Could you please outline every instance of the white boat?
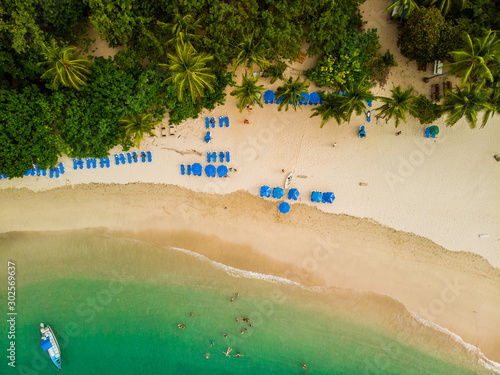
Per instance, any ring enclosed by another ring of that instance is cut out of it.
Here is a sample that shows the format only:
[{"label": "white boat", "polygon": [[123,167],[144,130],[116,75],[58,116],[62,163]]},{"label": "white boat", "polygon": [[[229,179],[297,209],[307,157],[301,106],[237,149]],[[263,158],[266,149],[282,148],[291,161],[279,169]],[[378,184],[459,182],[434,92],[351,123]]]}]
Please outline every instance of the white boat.
[{"label": "white boat", "polygon": [[285,184],[285,189],[288,189],[291,184],[293,177],[293,172],[289,174],[286,179]]},{"label": "white boat", "polygon": [[45,327],[43,323],[40,324],[41,341],[41,345],[42,349],[48,353],[52,361],[57,368],[61,371],[61,358],[60,349],[58,343],[54,334],[50,326],[48,325]]}]

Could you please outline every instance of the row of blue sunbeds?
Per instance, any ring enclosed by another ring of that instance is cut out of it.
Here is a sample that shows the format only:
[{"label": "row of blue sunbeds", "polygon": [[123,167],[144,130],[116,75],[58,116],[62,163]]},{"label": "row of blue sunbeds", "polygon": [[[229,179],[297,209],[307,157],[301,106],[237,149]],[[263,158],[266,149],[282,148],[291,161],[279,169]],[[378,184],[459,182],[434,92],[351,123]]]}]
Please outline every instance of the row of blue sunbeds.
[{"label": "row of blue sunbeds", "polygon": [[[229,120],[228,116],[219,116],[219,127],[229,127]],[[216,122],[215,117],[206,117],[206,128],[209,129],[210,127],[215,128],[216,124]]]},{"label": "row of blue sunbeds", "polygon": [[[52,178],[59,178],[60,176],[61,175],[65,173],[65,170],[64,165],[61,161],[56,167],[48,169],[49,177]],[[37,166],[33,165],[32,168],[27,171],[24,175],[25,176],[47,176],[47,169],[41,169]],[[1,175],[0,173],[0,179],[4,178],[8,178],[9,177],[5,174]]]},{"label": "row of blue sunbeds", "polygon": [[[278,199],[282,198],[284,194],[284,190],[280,187],[276,187],[272,189],[269,186],[265,185],[261,187],[260,193],[260,197],[265,197],[267,198],[271,197],[271,189],[272,191],[272,198]],[[311,195],[311,202],[333,203],[335,197],[333,192],[327,192],[323,193],[315,191],[313,191]],[[296,200],[299,198],[300,194],[298,190],[293,188],[288,191],[288,200]]]},{"label": "row of blue sunbeds", "polygon": [[[227,161],[225,162],[230,162],[230,152],[228,151],[225,152],[221,151],[219,153],[219,158],[221,163],[224,163],[224,159]],[[213,162],[217,162],[217,152],[207,152],[207,162],[209,163]]]},{"label": "row of blue sunbeds", "polygon": [[180,165],[181,175],[188,175],[201,176],[204,170],[206,176],[211,177],[216,177],[217,174],[219,178],[220,177],[227,177],[228,173],[228,167],[224,165],[220,165],[217,167],[211,164],[206,165],[204,169],[200,163],[193,163],[195,164],[190,164],[186,166],[183,164]]},{"label": "row of blue sunbeds", "polygon": [[[115,159],[115,163],[116,165],[125,164],[128,162],[130,164],[139,162],[138,161],[139,157],[137,153],[135,152],[130,153],[130,152],[126,154],[127,158],[126,159],[123,153],[117,154],[114,155]],[[141,160],[143,163],[152,161],[152,155],[150,151],[146,152],[142,151],[140,156]]]}]

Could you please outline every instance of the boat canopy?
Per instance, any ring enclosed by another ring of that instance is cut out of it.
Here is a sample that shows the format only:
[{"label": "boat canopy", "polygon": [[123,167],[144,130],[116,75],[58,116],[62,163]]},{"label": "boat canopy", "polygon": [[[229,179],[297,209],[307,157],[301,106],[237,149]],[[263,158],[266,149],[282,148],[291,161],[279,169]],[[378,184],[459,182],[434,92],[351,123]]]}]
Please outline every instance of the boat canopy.
[{"label": "boat canopy", "polygon": [[52,344],[50,340],[48,339],[46,339],[41,342],[41,348],[45,351],[46,351],[51,348],[52,348]]}]

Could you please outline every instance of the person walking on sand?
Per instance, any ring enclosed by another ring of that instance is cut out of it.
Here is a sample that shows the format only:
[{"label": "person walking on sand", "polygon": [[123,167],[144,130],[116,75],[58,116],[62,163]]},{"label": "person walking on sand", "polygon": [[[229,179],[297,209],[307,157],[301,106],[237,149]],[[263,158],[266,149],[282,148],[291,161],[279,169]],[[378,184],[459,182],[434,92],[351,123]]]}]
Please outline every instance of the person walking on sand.
[{"label": "person walking on sand", "polygon": [[244,124],[249,124],[250,123],[249,120],[245,119],[244,118],[244,122],[243,120]]},{"label": "person walking on sand", "polygon": [[336,147],[337,146],[337,142],[334,142],[333,145],[333,147]]},{"label": "person walking on sand", "polygon": [[399,130],[396,134],[396,136],[398,136],[403,132],[400,131]]},{"label": "person walking on sand", "polygon": [[226,355],[225,356],[229,357],[231,355],[229,355],[232,350],[232,348],[228,347],[228,350],[225,352],[222,353]]}]

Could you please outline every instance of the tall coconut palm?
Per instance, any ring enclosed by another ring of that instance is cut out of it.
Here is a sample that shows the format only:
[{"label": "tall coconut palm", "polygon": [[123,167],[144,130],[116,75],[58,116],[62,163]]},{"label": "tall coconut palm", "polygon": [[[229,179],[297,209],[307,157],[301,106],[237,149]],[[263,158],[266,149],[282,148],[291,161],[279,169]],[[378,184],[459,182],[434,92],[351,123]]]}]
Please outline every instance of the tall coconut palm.
[{"label": "tall coconut palm", "polygon": [[254,103],[258,104],[262,109],[263,105],[261,100],[264,89],[264,85],[257,85],[260,76],[248,78],[246,72],[242,77],[242,83],[240,86],[236,86],[236,89],[231,92],[231,95],[234,96],[239,103],[239,109],[240,113],[249,104]]},{"label": "tall coconut palm", "polygon": [[413,90],[413,86],[405,90],[402,89],[400,85],[399,85],[391,90],[391,97],[379,97],[378,99],[385,103],[380,107],[375,110],[381,111],[377,114],[389,120],[394,116],[396,121],[394,126],[398,127],[401,119],[406,123],[406,113],[414,110],[414,106],[415,96],[412,95]]},{"label": "tall coconut palm", "polygon": [[402,19],[404,14],[406,18],[407,17],[414,11],[419,9],[419,7],[415,1],[413,0],[397,0],[383,11],[386,12],[392,12],[394,8],[398,8],[401,17]]},{"label": "tall coconut palm", "polygon": [[194,33],[202,28],[200,20],[196,20],[192,15],[183,15],[176,13],[172,22],[166,23],[159,21],[156,22],[161,28],[167,31],[170,38],[167,43],[170,47],[174,46],[174,48],[177,44],[188,43],[194,43],[200,40],[201,36]]},{"label": "tall coconut palm", "polygon": [[134,145],[139,148],[140,144],[144,138],[144,134],[146,133],[152,136],[156,136],[152,129],[162,121],[152,119],[152,114],[148,113],[146,114],[140,114],[133,116],[127,116],[123,119],[119,120],[121,124],[123,130],[125,134],[125,138],[128,139],[133,138]]},{"label": "tall coconut palm", "polygon": [[43,79],[49,79],[51,87],[55,90],[58,90],[60,85],[67,87],[72,87],[78,90],[83,86],[86,85],[86,77],[90,72],[91,60],[79,58],[75,53],[76,47],[71,46],[61,47],[58,46],[55,40],[53,40],[50,46],[43,44],[42,54],[45,58],[47,60],[38,64],[50,68],[40,77]]},{"label": "tall coconut palm", "polygon": [[243,39],[243,41],[237,45],[237,50],[238,54],[235,60],[233,68],[233,72],[241,65],[247,66],[251,71],[254,63],[261,68],[259,69],[264,69],[269,63],[265,58],[261,51],[260,41],[256,41],[253,33]]},{"label": "tall coconut palm", "polygon": [[[444,102],[444,110],[449,112],[446,121],[447,126],[451,126],[458,122],[464,116],[471,129],[472,128],[476,128],[478,113],[483,110],[490,111],[494,111],[495,107],[489,102],[490,90],[481,85],[473,85],[469,83],[463,87],[456,87],[456,91],[447,91]],[[483,127],[487,120],[483,119],[483,123],[481,127]]]},{"label": "tall coconut palm", "polygon": [[176,55],[166,54],[169,60],[168,64],[161,64],[159,65],[167,67],[171,75],[164,81],[174,83],[177,88],[179,100],[182,100],[185,90],[189,90],[193,103],[204,95],[204,90],[207,89],[212,93],[214,90],[212,84],[215,79],[215,77],[210,68],[205,65],[214,58],[203,53],[197,53],[193,46],[188,43],[182,43],[176,46]]},{"label": "tall coconut palm", "polygon": [[321,99],[323,103],[322,105],[314,107],[312,110],[313,114],[309,117],[320,116],[322,120],[321,124],[321,128],[332,118],[336,120],[338,125],[339,125],[343,122],[345,113],[345,101],[341,95],[333,94],[326,92],[319,93]]},{"label": "tall coconut palm", "polygon": [[493,81],[493,76],[490,69],[498,65],[500,57],[500,39],[496,39],[496,33],[490,30],[483,38],[475,38],[472,40],[469,34],[466,35],[466,46],[461,50],[450,52],[455,62],[443,66],[449,69],[449,73],[461,76],[462,78],[461,86],[464,86],[469,79],[479,82],[486,80]]},{"label": "tall coconut palm", "polygon": [[280,112],[284,106],[286,111],[287,111],[290,103],[296,112],[297,106],[300,106],[299,101],[300,100],[305,98],[301,93],[307,92],[310,85],[311,84],[305,81],[300,81],[301,73],[294,81],[292,77],[284,80],[283,86],[280,86],[276,91],[276,100],[283,99],[277,108]]},{"label": "tall coconut palm", "polygon": [[464,0],[425,0],[423,3],[424,6],[429,7],[435,6],[440,10],[443,15],[446,15],[452,8],[457,10],[459,11],[463,9],[464,5]]},{"label": "tall coconut palm", "polygon": [[354,111],[357,115],[361,115],[363,113],[367,114],[367,101],[375,100],[375,96],[370,91],[372,87],[371,83],[367,81],[354,82],[356,83],[351,82],[346,86],[347,92],[348,90],[348,95],[342,97],[344,102],[343,106],[345,107],[344,119],[349,123]]},{"label": "tall coconut palm", "polygon": [[499,88],[495,88],[490,95],[488,100],[489,106],[487,107],[483,116],[483,121],[481,127],[481,128],[485,126],[488,120],[494,116],[496,114],[500,115],[500,86]]}]

